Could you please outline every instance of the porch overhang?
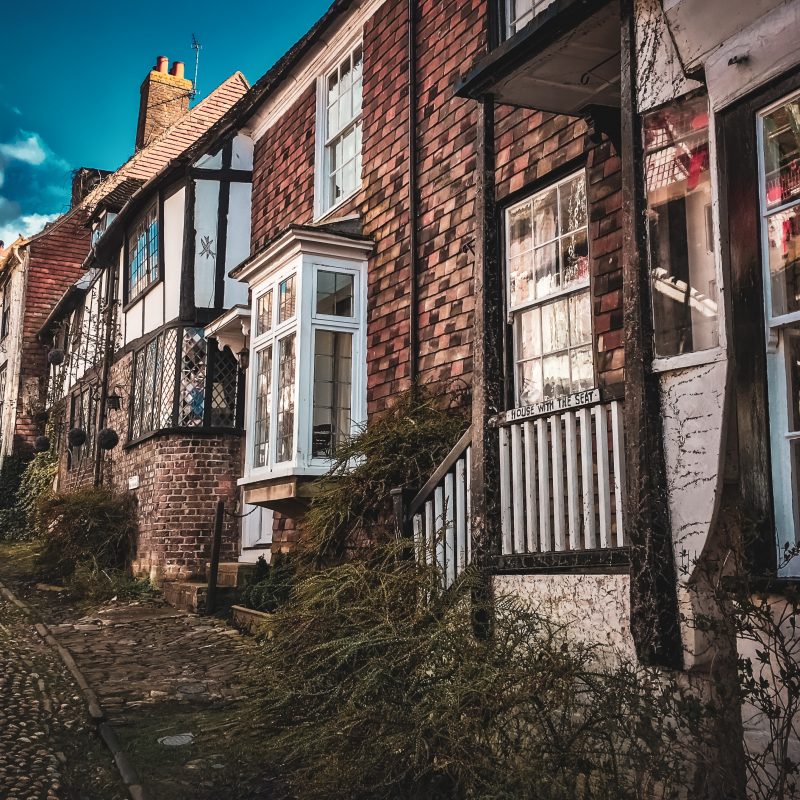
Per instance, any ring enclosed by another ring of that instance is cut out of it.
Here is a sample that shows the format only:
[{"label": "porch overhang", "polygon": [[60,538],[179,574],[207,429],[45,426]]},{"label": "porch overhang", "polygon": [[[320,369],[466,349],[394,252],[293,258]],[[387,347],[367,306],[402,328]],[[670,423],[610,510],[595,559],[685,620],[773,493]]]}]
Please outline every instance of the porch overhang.
[{"label": "porch overhang", "polygon": [[247,348],[249,340],[250,316],[250,306],[239,304],[228,310],[205,326],[204,331],[206,338],[215,339],[221,350],[228,346],[237,361],[241,361],[242,354]]},{"label": "porch overhang", "polygon": [[592,108],[620,108],[620,11],[619,0],[554,0],[521,31],[494,49],[474,66],[456,85],[456,94],[475,99],[491,97],[495,102],[571,116],[583,116]]},{"label": "porch overhang", "polygon": [[297,475],[289,475],[284,477],[250,481],[239,481],[243,489],[243,495],[245,503],[265,507],[278,512],[289,518],[301,518],[307,511],[311,500],[317,491],[317,476]]}]

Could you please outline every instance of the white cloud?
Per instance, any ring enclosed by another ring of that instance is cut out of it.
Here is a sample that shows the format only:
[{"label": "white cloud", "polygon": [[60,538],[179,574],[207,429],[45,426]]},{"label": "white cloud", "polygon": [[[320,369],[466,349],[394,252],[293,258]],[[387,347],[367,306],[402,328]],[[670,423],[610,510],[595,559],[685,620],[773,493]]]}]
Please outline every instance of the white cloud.
[{"label": "white cloud", "polygon": [[22,135],[12,142],[0,144],[0,155],[9,160],[13,160],[20,161],[35,166],[41,165],[47,159],[48,155],[40,137],[36,133],[20,132]]},{"label": "white cloud", "polygon": [[60,214],[23,214],[0,225],[0,240],[8,245],[17,239],[20,234],[26,237],[32,236],[42,230],[45,224],[58,218]]}]

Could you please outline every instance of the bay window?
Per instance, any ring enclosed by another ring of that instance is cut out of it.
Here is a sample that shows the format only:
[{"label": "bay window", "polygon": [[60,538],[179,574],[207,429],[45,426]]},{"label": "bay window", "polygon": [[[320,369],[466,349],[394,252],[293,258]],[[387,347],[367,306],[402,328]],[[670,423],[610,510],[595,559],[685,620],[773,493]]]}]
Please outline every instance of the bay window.
[{"label": "bay window", "polygon": [[714,348],[719,344],[717,310],[717,276],[712,223],[712,203],[709,152],[707,96],[703,95],[685,99],[644,115],[645,179],[647,198],[647,226],[655,357],[671,357]]},{"label": "bay window", "polygon": [[795,546],[800,529],[800,365],[800,95],[795,94],[762,111],[758,116],[758,133],[762,259],[765,313],[768,333],[767,350],[767,369],[769,396],[769,417],[775,514],[779,551],[786,545]]},{"label": "bay window", "polygon": [[159,234],[158,203],[151,206],[136,222],[129,234],[127,244],[127,302],[132,301],[159,278]]},{"label": "bay window", "polygon": [[240,427],[241,388],[240,371],[236,360],[229,350],[222,350],[206,339],[202,328],[186,327],[172,327],[160,332],[134,354],[130,416],[129,439],[135,441],[148,434],[162,429],[207,427],[216,428]]},{"label": "bay window", "polygon": [[321,216],[348,198],[360,187],[362,164],[362,119],[363,49],[360,43],[338,63],[323,79],[320,86],[320,99],[318,106],[317,137],[321,147],[318,151],[317,215]]},{"label": "bay window", "polygon": [[529,406],[593,388],[595,384],[592,336],[592,308],[589,285],[588,224],[585,174],[580,172],[517,203],[506,211],[505,218],[507,290],[509,321],[512,325],[515,367],[515,401],[518,406]]},{"label": "bay window", "polygon": [[322,256],[318,252],[301,254],[287,264],[250,282],[253,288],[250,391],[248,433],[248,468],[244,483],[299,474],[317,475],[326,471],[339,446],[361,425],[365,416],[365,262]]}]

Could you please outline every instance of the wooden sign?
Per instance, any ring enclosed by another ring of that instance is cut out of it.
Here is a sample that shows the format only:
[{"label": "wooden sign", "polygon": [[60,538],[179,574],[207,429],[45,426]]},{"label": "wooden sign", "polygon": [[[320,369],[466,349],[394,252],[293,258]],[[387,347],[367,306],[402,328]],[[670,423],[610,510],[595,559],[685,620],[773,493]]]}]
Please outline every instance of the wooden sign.
[{"label": "wooden sign", "polygon": [[600,402],[600,389],[586,390],[555,398],[549,399],[533,405],[511,409],[496,416],[493,421],[497,424],[502,425],[532,418],[554,414],[595,404]]}]

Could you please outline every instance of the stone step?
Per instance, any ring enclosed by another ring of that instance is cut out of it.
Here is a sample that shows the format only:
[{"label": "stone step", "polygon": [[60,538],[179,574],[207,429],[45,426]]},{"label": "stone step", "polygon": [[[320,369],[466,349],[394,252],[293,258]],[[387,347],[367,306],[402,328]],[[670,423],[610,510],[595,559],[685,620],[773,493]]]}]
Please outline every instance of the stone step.
[{"label": "stone step", "polygon": [[[200,614],[204,613],[206,608],[208,589],[206,582],[190,581],[170,581],[164,583],[162,587],[164,598],[170,605],[181,610]],[[217,586],[217,610],[230,606],[236,599],[238,593],[235,587]]]},{"label": "stone step", "polygon": [[233,562],[221,562],[219,566],[217,582],[217,587],[241,588],[245,586],[255,570],[255,564],[251,563]]}]

